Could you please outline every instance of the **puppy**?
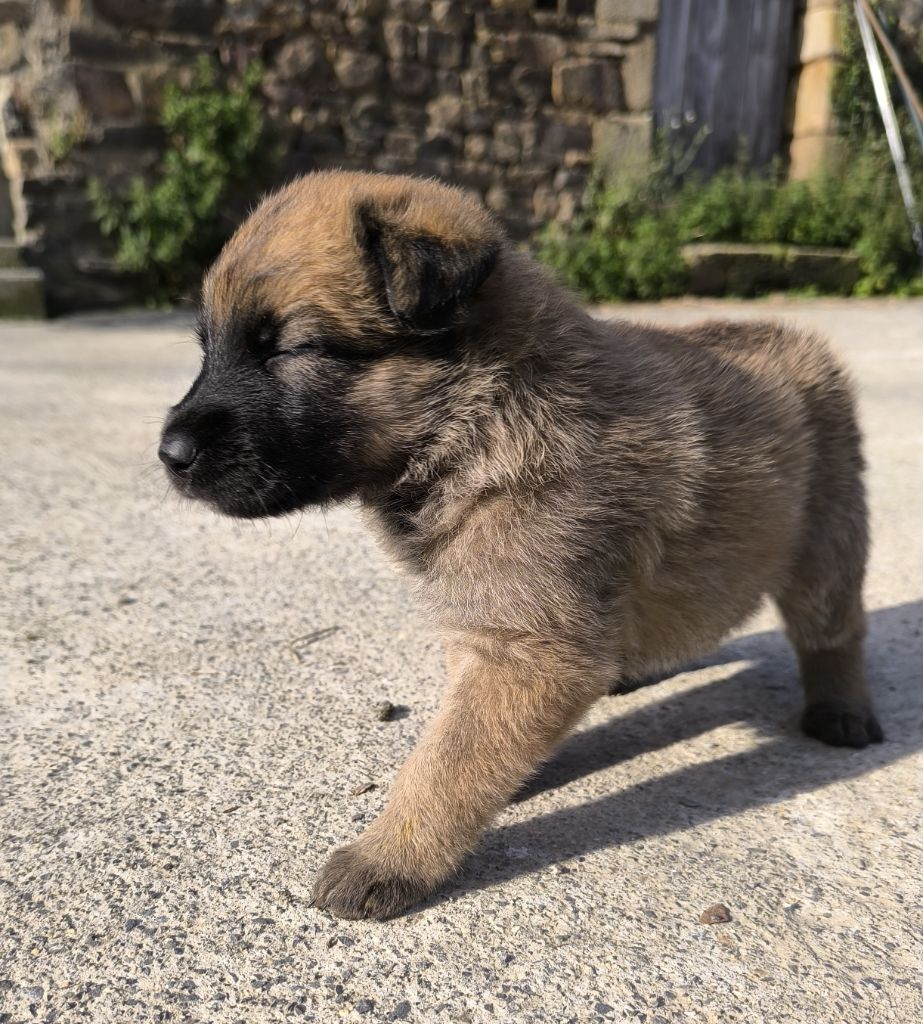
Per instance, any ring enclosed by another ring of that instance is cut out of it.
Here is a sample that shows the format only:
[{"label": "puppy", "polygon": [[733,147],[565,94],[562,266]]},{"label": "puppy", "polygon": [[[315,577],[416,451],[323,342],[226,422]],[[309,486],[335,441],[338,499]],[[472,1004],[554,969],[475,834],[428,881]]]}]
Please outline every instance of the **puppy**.
[{"label": "puppy", "polygon": [[611,687],[668,668],[715,645],[769,595],[776,601],[798,655],[806,697],[803,731],[830,744],[858,747],[883,739],[864,681],[862,584],[868,544],[860,440],[851,385],[829,350],[815,338],[776,324],[715,322],[680,330],[595,321],[510,242],[486,210],[462,192],[431,181],[352,173],[317,173],[269,196],[229,242],[204,281],[199,335],[203,351],[202,371],[165,423],[160,455],[177,490],[234,517],[272,516],[355,497],[391,552],[413,572],[446,644],[450,685],[440,713],[395,780],[386,809],[357,841],[334,852],[316,880],[315,904],[341,917],[387,919],[419,900],[455,870],[492,818],[594,702]]}]

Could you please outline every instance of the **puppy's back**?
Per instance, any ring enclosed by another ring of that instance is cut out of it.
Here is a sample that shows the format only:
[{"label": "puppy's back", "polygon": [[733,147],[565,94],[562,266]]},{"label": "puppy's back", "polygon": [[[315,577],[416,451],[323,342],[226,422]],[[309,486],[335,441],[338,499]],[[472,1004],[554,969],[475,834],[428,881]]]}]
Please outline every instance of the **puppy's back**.
[{"label": "puppy's back", "polygon": [[[681,395],[687,426],[672,439],[671,450],[678,460],[673,475],[685,473],[694,502],[681,529],[659,532],[661,557],[656,572],[635,574],[626,632],[628,661],[645,670],[684,658],[718,641],[723,634],[755,610],[764,595],[785,591],[796,565],[808,558],[821,562],[816,575],[834,571],[835,549],[860,553],[852,562],[864,561],[865,509],[862,490],[860,440],[850,379],[827,345],[815,336],[778,324],[709,322],[684,330],[641,329],[631,343],[647,352],[641,364],[657,366],[670,385],[649,386],[651,420],[669,422],[676,412],[659,404],[660,394]],[[640,473],[635,485],[641,490],[649,485]],[[655,516],[662,526],[668,520],[660,510]]]}]

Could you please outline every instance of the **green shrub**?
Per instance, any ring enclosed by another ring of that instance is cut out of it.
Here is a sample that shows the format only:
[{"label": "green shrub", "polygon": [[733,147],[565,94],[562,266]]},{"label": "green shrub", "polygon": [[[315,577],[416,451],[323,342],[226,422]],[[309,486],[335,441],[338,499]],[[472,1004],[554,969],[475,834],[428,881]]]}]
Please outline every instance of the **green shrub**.
[{"label": "green shrub", "polygon": [[117,262],[123,269],[142,274],[155,301],[176,300],[198,279],[204,267],[215,257],[232,226],[224,216],[231,188],[258,172],[264,140],[262,109],[257,93],[263,72],[258,64],[250,64],[239,81],[225,88],[218,81],[214,65],[205,56],[196,63],[190,88],[183,89],[173,83],[166,88],[160,122],[169,143],[154,181],[134,178],[124,198],[111,196],[99,179],[90,181],[89,194],[94,213],[103,234],[115,237]]},{"label": "green shrub", "polygon": [[[582,213],[569,226],[552,225],[539,238],[539,256],[572,286],[593,301],[658,298],[683,293],[687,278],[680,251],[684,244],[695,242],[774,243],[852,248],[859,254],[862,276],[855,290],[861,294],[923,291],[919,262],[886,147],[872,140],[837,169],[808,181],[788,182],[776,171],[762,176],[741,168],[723,170],[706,182],[691,178],[677,184],[663,167],[655,168],[648,180],[629,188],[615,188],[596,178],[590,186]],[[918,175],[918,194],[923,195],[923,176]]]}]

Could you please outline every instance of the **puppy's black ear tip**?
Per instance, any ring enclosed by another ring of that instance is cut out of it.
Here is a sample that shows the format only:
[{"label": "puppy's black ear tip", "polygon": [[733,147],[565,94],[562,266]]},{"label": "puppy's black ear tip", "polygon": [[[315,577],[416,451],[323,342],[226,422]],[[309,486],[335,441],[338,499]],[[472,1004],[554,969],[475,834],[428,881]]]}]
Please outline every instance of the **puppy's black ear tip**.
[{"label": "puppy's black ear tip", "polygon": [[473,196],[433,181],[419,181],[356,196],[355,221],[360,249],[364,251],[374,281],[390,314],[403,329],[429,333],[447,329],[491,274],[501,253],[505,236],[496,218]]}]

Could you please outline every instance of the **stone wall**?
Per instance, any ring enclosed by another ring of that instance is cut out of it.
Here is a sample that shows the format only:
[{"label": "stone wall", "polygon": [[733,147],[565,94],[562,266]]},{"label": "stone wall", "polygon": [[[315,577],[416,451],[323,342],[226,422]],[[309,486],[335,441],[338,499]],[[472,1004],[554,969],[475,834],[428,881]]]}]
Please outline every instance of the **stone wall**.
[{"label": "stone wall", "polygon": [[116,304],[136,297],[133,282],[115,269],[111,249],[94,228],[85,197],[88,177],[100,175],[113,191],[156,165],[163,141],[155,122],[165,81],[184,78],[199,52],[213,53],[230,72],[259,57],[267,68],[263,87],[267,113],[286,150],[276,176],[279,180],[318,167],[353,167],[441,176],[477,191],[521,239],[552,218],[570,218],[580,200],[595,153],[614,172],[645,160],[650,148],[657,0],[314,0],[35,0],[31,3],[0,0],[0,101],[3,105],[3,162],[12,187],[17,237],[26,243],[27,260],[45,270],[50,310],[56,311]]}]

